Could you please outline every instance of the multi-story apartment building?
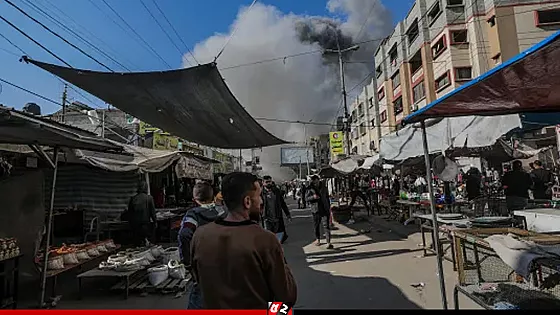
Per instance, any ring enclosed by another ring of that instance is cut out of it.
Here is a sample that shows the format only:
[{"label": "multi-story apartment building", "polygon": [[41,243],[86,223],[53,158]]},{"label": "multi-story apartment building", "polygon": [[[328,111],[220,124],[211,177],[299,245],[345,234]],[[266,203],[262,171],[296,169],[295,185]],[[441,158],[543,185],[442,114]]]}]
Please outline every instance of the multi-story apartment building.
[{"label": "multi-story apartment building", "polygon": [[[405,19],[399,22],[391,34],[381,42],[375,54],[376,76],[352,104],[351,109],[353,122],[352,147],[355,153],[362,154],[373,153],[379,146],[379,140],[382,136],[398,129],[403,117],[450,92],[457,87],[539,42],[560,28],[560,0],[416,0]],[[371,116],[366,118],[370,122],[366,131],[359,128],[366,119],[360,119],[362,111]],[[376,142],[371,146],[363,145],[369,141]]]}]

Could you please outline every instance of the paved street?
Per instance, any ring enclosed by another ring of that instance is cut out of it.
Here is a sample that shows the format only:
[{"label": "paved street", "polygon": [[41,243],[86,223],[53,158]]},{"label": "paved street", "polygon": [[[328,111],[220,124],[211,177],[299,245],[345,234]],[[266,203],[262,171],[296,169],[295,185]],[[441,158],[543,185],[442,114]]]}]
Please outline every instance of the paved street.
[{"label": "paved street", "polygon": [[[332,233],[335,250],[327,250],[325,245],[318,247],[314,244],[310,211],[294,209],[296,205],[290,204],[294,220],[288,227],[289,238],[284,246],[287,259],[298,282],[298,299],[297,308],[372,309],[378,308],[397,309],[441,308],[439,285],[436,274],[436,263],[434,257],[421,257],[422,253],[418,246],[421,238],[416,233],[407,238],[400,237],[391,231],[387,223],[378,223],[361,222],[347,226],[337,224],[338,229]],[[183,309],[186,304],[186,297],[180,297],[151,295],[144,297],[133,296],[126,302],[119,296],[107,296],[107,290],[93,283],[89,287],[89,292],[83,301],[74,300],[72,296],[65,296],[59,306],[61,308],[121,309],[125,308],[152,309]],[[451,289],[455,281],[455,274],[450,263],[446,262],[444,266],[447,281],[449,304],[452,308]],[[461,307],[474,307],[470,301],[461,301]],[[423,289],[416,289],[410,284],[425,283]]]}]

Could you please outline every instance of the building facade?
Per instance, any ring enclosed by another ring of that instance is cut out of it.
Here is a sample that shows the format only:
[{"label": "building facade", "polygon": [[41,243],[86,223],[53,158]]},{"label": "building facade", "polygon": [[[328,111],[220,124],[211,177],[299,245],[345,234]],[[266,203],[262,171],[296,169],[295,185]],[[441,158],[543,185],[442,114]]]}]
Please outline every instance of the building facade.
[{"label": "building facade", "polygon": [[[381,42],[375,53],[375,77],[363,90],[351,106],[352,118],[352,147],[354,154],[374,154],[382,136],[398,130],[404,117],[448,93],[456,88],[534,45],[560,29],[560,0],[416,0],[405,19],[399,22],[391,34]],[[369,126],[365,132],[360,126]]]}]

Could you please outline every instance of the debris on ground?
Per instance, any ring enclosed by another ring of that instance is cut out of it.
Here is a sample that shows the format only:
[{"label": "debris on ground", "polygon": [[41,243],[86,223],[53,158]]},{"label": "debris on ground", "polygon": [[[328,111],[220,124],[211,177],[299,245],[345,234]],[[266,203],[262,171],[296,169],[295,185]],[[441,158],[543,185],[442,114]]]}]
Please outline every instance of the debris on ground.
[{"label": "debris on ground", "polygon": [[418,283],[415,283],[411,284],[411,286],[417,289],[420,289],[424,287],[426,285],[422,282]]}]

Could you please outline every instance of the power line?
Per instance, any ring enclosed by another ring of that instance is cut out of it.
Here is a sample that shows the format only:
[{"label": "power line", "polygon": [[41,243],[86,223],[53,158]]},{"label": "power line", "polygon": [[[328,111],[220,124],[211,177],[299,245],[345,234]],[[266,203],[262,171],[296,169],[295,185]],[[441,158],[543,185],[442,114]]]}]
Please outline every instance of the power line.
[{"label": "power line", "polygon": [[173,67],[166,62],[144,38],[133,28],[132,28],[130,24],[126,22],[126,20],[115,10],[110,5],[106,0],[102,0],[102,1],[122,22],[140,39],[157,57],[168,67],[172,69]]},{"label": "power line", "polygon": [[100,65],[105,68],[111,71],[113,71],[112,70],[92,56],[84,51],[80,48],[70,42],[57,33],[53,31],[48,27],[27,13],[9,0],[3,0],[6,2],[10,5],[16,9],[21,13],[41,26],[46,30],[66,43],[80,52]]},{"label": "power line", "polygon": [[63,29],[93,49],[97,51],[102,55],[127,71],[131,71],[131,70],[112,57],[84,38],[65,25],[37,6],[28,0],[22,0],[32,7],[32,9],[46,17]]},{"label": "power line", "polygon": [[280,60],[287,60],[285,59],[301,56],[313,54],[322,52],[322,50],[314,50],[312,51],[304,52],[281,56],[282,57],[275,57],[270,59],[266,59],[248,63],[240,64],[237,65],[220,68],[218,69],[221,70],[226,70],[238,68],[248,66],[261,64]]},{"label": "power line", "polygon": [[143,0],[140,0],[140,1],[142,5],[146,10],[159,27],[163,32],[172,44],[177,50],[182,57],[183,53],[181,50],[175,43],[168,33],[159,22],[157,19],[152,13]]},{"label": "power line", "polygon": [[171,28],[174,32],[177,37],[181,41],[185,48],[190,54],[195,62],[200,65],[200,64],[189,47],[188,46],[184,41],[168,18],[161,8],[159,6],[155,0],[152,0],[153,3],[158,10],[162,15]]},{"label": "power line", "polygon": [[5,52],[6,53],[14,56],[20,58],[18,57],[22,57],[20,55],[14,52],[4,48],[0,47],[0,50]]},{"label": "power line", "polygon": [[[90,34],[88,35],[96,40],[96,41],[105,46],[106,49],[112,52],[114,56],[119,56],[123,58],[128,64],[132,66],[132,68],[140,69],[140,67],[133,62],[124,55],[122,55],[117,51],[110,45],[102,39],[97,36],[86,27],[85,27],[79,23],[69,15],[62,10],[49,0],[43,0],[49,5],[43,6],[44,10],[50,12],[61,21],[63,20],[57,13],[49,8],[54,8],[63,15],[66,19],[74,24],[78,28],[82,29],[84,32],[80,32],[85,38],[86,34],[85,33]],[[40,5],[37,2],[36,5]]]},{"label": "power line", "polygon": [[[10,44],[18,50],[24,55],[27,55],[23,49],[22,49],[17,45],[14,43],[9,39],[7,37],[0,33],[0,37],[2,37],[4,39]],[[19,56],[17,57],[22,57],[20,56]]]},{"label": "power line", "polygon": [[72,66],[59,57],[54,53],[50,50],[34,39],[22,30],[9,21],[1,15],[0,14],[0,19],[1,19],[13,28],[15,29],[27,38],[33,42],[58,60],[60,61],[69,67],[71,67]]},{"label": "power line", "polygon": [[377,4],[379,0],[374,0],[369,12],[363,24],[362,25],[358,34],[356,37],[358,39],[360,36],[370,18],[373,11],[373,10]]}]

